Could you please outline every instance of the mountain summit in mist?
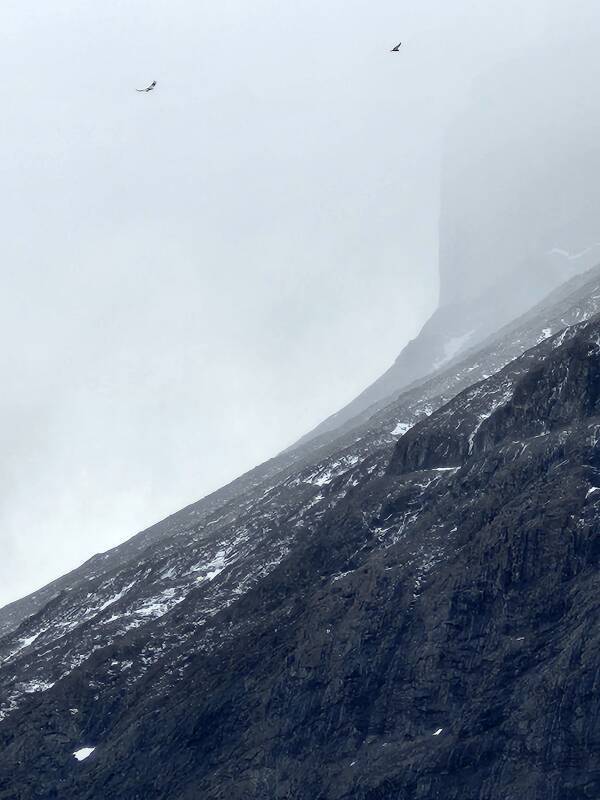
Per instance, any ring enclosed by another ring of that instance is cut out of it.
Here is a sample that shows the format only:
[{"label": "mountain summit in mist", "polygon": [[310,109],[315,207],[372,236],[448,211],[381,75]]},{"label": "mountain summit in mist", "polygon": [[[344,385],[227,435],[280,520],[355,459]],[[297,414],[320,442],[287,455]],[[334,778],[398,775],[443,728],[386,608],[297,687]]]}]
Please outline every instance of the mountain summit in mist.
[{"label": "mountain summit in mist", "polygon": [[455,358],[537,302],[555,286],[600,262],[600,187],[590,176],[600,173],[600,150],[595,97],[600,71],[595,46],[570,41],[555,48],[555,57],[549,61],[547,52],[532,50],[481,76],[447,134],[442,173],[439,258],[440,304],[418,336],[405,347],[389,370],[340,411],[328,418],[300,441],[305,441],[335,428]]}]

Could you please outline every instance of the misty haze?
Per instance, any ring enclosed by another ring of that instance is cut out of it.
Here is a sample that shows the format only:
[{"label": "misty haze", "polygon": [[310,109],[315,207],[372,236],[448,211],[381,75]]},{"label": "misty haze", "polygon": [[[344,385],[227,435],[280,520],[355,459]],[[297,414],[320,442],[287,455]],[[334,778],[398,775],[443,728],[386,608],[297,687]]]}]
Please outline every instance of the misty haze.
[{"label": "misty haze", "polygon": [[0,800],[218,800],[574,800],[600,796],[599,704],[600,430],[600,9],[590,0],[573,5],[561,0],[341,3],[141,2],[90,4],[61,0],[47,8],[9,0],[3,14],[3,349],[0,610]]}]

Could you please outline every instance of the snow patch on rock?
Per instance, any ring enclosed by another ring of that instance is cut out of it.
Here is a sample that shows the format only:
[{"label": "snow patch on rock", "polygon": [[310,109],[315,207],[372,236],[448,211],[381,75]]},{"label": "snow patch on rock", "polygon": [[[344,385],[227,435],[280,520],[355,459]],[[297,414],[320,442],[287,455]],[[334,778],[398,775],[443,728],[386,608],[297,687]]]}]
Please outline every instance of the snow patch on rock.
[{"label": "snow patch on rock", "polygon": [[89,757],[95,750],[95,747],[85,747],[73,752],[73,755],[77,761],[83,761]]}]

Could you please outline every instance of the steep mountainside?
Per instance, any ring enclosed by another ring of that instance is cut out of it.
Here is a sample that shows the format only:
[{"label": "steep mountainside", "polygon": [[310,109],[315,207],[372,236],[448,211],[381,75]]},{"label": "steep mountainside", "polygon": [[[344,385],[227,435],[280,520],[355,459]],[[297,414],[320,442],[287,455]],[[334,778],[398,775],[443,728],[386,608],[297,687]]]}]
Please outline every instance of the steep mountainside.
[{"label": "steep mountainside", "polygon": [[106,553],[97,555],[77,569],[40,590],[0,610],[0,635],[16,630],[22,622],[64,591],[72,591],[77,584],[99,579],[141,557],[148,548],[176,533],[198,530],[221,508],[231,503],[252,503],[262,496],[269,498],[268,492],[302,470],[326,474],[330,467],[341,472],[347,456],[354,463],[370,454],[373,449],[392,446],[400,435],[425,414],[429,413],[470,384],[493,373],[544,338],[565,327],[587,319],[600,312],[600,266],[583,275],[576,277],[557,289],[531,310],[486,340],[479,350],[471,349],[471,355],[452,357],[430,377],[413,383],[397,400],[397,392],[348,420],[340,421],[336,428],[286,451],[252,470],[221,489],[184,509]]},{"label": "steep mountainside", "polygon": [[[530,292],[515,293],[515,284],[524,284],[516,274],[513,280],[504,281],[483,293],[474,300],[439,307],[426,323],[417,337],[406,345],[394,363],[386,372],[345,407],[322,422],[314,429],[301,438],[298,444],[305,444],[324,435],[334,434],[342,426],[372,411],[373,407],[385,405],[407,387],[463,356],[465,352],[478,346],[516,316],[530,308]],[[544,293],[540,289],[553,285],[551,281],[545,284],[541,281],[537,297]]]},{"label": "steep mountainside", "polygon": [[[281,455],[220,491],[0,613],[5,632],[0,642],[0,799],[183,800],[195,798],[244,798],[460,800],[568,800],[600,796],[600,732],[595,686],[600,665],[597,633],[600,470],[600,269],[573,281],[460,360],[331,434]],[[83,748],[95,748],[82,762],[72,756]]]}]

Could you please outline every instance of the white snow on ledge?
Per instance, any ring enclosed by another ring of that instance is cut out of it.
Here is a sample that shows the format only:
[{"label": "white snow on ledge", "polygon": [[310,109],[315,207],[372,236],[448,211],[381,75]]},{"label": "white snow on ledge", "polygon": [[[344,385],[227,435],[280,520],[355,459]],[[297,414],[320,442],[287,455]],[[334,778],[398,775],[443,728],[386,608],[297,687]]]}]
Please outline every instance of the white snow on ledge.
[{"label": "white snow on ledge", "polygon": [[82,761],[86,759],[93,753],[96,748],[94,747],[84,747],[74,752],[73,755],[78,761]]},{"label": "white snow on ledge", "polygon": [[409,430],[413,427],[411,424],[404,422],[398,422],[396,426],[392,431],[392,435],[397,435],[401,436],[405,434]]},{"label": "white snow on ledge", "polygon": [[552,329],[550,328],[544,328],[541,333],[536,340],[538,344],[548,338],[552,335]]}]

